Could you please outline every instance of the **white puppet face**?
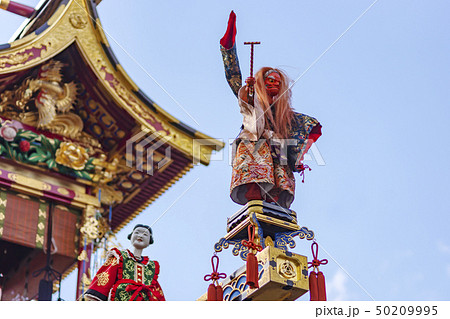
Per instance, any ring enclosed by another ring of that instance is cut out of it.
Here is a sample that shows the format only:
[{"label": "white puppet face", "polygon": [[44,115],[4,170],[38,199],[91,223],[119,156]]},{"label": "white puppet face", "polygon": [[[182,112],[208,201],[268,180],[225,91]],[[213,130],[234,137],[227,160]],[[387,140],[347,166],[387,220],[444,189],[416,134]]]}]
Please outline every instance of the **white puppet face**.
[{"label": "white puppet face", "polygon": [[139,249],[143,249],[149,246],[150,242],[151,235],[148,229],[143,227],[137,227],[133,232],[131,236],[131,243],[134,247]]}]

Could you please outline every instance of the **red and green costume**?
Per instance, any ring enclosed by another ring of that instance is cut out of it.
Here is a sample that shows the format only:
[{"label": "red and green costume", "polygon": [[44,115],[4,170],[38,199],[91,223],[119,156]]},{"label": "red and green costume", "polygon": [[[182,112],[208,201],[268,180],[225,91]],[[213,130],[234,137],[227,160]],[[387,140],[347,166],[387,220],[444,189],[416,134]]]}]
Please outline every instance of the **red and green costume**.
[{"label": "red and green costume", "polygon": [[97,300],[130,301],[164,301],[165,297],[157,280],[160,268],[158,262],[149,260],[149,258],[145,256],[138,260],[129,250],[120,251],[114,247],[108,252],[108,256],[104,265],[99,269],[97,273],[84,296]]}]

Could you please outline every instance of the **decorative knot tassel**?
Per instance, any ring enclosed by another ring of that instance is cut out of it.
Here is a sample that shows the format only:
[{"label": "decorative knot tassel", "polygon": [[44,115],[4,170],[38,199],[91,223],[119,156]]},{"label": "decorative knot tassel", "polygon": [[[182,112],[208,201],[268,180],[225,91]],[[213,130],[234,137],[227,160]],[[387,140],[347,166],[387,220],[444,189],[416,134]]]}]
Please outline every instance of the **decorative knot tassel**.
[{"label": "decorative knot tassel", "polygon": [[258,262],[256,257],[253,251],[257,250],[257,252],[262,250],[262,246],[255,243],[255,228],[251,223],[248,227],[248,235],[249,241],[242,240],[242,245],[248,248],[249,252],[247,255],[246,264],[246,277],[247,279],[246,284],[252,289],[259,288],[258,281],[259,280],[258,275]]},{"label": "decorative knot tassel", "polygon": [[325,277],[321,271],[320,270],[317,274],[317,278],[318,294],[318,300],[321,301],[325,301],[327,300],[326,293]]},{"label": "decorative knot tassel", "polygon": [[217,301],[217,297],[216,286],[212,283],[211,283],[208,288],[207,295],[207,301]]},{"label": "decorative knot tassel", "polygon": [[317,301],[319,300],[318,283],[317,273],[315,271],[311,271],[309,277],[309,283],[310,297],[310,301]]},{"label": "decorative knot tassel", "polygon": [[208,288],[207,297],[207,301],[223,301],[223,288],[219,285],[217,285],[217,286],[212,283],[211,283]]},{"label": "decorative knot tassel", "polygon": [[[224,273],[219,273],[218,271],[219,259],[215,254],[211,259],[211,265],[212,263],[213,272],[209,275],[205,275],[203,280],[207,281],[212,280],[212,282],[209,286],[207,292],[207,301],[223,301],[223,289],[216,280],[226,278],[226,274]],[[216,263],[213,262],[216,261]]]},{"label": "decorative knot tassel", "polygon": [[[328,263],[328,259],[318,260],[318,245],[315,241],[311,246],[313,258],[312,262],[308,262],[309,266],[308,268],[314,267],[310,274],[309,278],[310,298],[311,301],[326,301],[326,295],[325,278],[322,272],[317,268],[321,265],[324,265]],[[317,270],[317,273],[314,271]]]},{"label": "decorative knot tassel", "polygon": [[258,262],[256,256],[252,253],[248,253],[247,257],[246,268],[246,275],[247,279],[246,283],[249,287],[253,289],[255,288],[259,288],[258,281]]},{"label": "decorative knot tassel", "polygon": [[223,301],[223,290],[222,286],[218,285],[216,287],[216,300],[219,301]]}]

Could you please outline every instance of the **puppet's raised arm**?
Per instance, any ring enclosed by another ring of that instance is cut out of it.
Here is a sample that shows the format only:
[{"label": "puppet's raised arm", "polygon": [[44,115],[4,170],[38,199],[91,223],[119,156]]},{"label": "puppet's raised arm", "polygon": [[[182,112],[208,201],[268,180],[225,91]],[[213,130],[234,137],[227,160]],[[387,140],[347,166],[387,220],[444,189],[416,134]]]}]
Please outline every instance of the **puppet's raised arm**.
[{"label": "puppet's raised arm", "polygon": [[242,78],[235,44],[236,28],[236,14],[232,11],[229,17],[227,30],[223,37],[221,38],[220,43],[220,47],[223,59],[224,66],[225,70],[226,78],[234,94],[237,96],[240,89],[242,85]]}]

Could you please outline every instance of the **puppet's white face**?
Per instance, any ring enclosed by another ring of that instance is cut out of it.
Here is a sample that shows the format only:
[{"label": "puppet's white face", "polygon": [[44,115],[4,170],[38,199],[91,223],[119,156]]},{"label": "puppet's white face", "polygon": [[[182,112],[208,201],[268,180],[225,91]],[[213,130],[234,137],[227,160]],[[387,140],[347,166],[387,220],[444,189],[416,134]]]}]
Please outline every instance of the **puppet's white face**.
[{"label": "puppet's white face", "polygon": [[151,235],[148,229],[141,227],[137,227],[133,232],[131,238],[131,243],[134,247],[139,249],[143,249],[149,246],[150,240]]}]

